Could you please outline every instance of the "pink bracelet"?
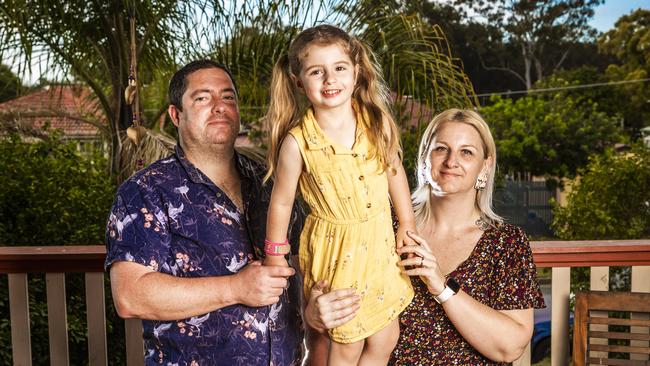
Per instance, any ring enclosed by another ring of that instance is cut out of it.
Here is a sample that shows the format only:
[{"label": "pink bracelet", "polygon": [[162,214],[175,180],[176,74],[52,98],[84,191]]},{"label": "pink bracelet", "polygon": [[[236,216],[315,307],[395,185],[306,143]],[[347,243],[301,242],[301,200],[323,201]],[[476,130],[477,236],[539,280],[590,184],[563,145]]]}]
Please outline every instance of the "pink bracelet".
[{"label": "pink bracelet", "polygon": [[265,254],[272,256],[283,256],[286,254],[290,253],[290,246],[287,238],[283,243],[277,243],[269,241],[270,240],[265,240]]}]

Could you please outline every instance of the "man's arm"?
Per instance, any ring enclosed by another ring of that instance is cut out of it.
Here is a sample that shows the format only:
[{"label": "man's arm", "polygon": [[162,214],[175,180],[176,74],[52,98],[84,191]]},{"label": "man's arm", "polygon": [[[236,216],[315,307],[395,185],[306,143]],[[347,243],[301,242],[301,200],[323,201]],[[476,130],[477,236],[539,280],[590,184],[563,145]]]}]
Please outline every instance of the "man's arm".
[{"label": "man's arm", "polygon": [[265,267],[259,262],[253,262],[234,275],[190,278],[176,277],[158,272],[137,263],[121,261],[111,264],[110,275],[112,293],[117,312],[122,318],[135,318],[159,320],[171,320],[182,319],[207,313],[230,305],[239,304],[256,307],[277,303],[287,283],[286,277],[293,275],[296,271],[289,267]]}]

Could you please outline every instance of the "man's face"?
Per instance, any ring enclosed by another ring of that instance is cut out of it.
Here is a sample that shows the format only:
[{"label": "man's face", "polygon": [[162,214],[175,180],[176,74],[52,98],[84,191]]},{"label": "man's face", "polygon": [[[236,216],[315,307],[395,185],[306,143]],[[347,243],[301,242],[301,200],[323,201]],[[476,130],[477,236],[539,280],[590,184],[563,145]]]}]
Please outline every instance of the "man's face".
[{"label": "man's face", "polygon": [[240,120],[236,91],[233,82],[225,71],[217,68],[199,69],[187,76],[187,88],[182,97],[182,111],[172,105],[168,108],[171,118],[178,129],[181,145],[185,149],[190,149],[194,146],[204,148],[210,145],[218,145],[233,146],[239,132]]}]

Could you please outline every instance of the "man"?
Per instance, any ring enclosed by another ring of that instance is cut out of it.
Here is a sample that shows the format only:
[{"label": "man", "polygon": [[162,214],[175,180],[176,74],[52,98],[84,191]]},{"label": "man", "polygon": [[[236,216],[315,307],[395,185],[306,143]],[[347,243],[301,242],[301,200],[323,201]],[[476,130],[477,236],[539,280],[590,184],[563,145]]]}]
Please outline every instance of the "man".
[{"label": "man", "polygon": [[[145,342],[145,365],[298,365],[302,356],[302,327],[300,319],[300,280],[292,267],[261,266],[259,259],[263,252],[267,206],[270,198],[270,185],[262,186],[264,171],[261,165],[235,152],[234,143],[239,131],[240,120],[236,87],[231,74],[224,66],[207,60],[189,63],[174,75],[169,86],[170,105],[167,111],[178,130],[179,144],[171,157],[156,162],[134,175],[120,187],[110,214],[107,230],[108,251],[105,266],[109,270],[113,296],[118,314],[122,317],[143,319],[143,335]],[[292,219],[291,243],[297,245],[303,216],[296,205]]]}]

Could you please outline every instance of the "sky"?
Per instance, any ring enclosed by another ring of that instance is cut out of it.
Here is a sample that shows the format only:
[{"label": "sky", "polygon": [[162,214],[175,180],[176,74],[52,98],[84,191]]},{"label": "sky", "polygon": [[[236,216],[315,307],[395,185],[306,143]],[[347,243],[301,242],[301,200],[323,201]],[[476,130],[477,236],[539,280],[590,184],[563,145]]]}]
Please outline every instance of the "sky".
[{"label": "sky", "polygon": [[623,15],[625,15],[639,8],[650,10],[650,0],[606,0],[605,3],[596,8],[594,17],[591,22],[591,25],[598,30],[602,32],[607,31],[613,28],[616,21]]}]

